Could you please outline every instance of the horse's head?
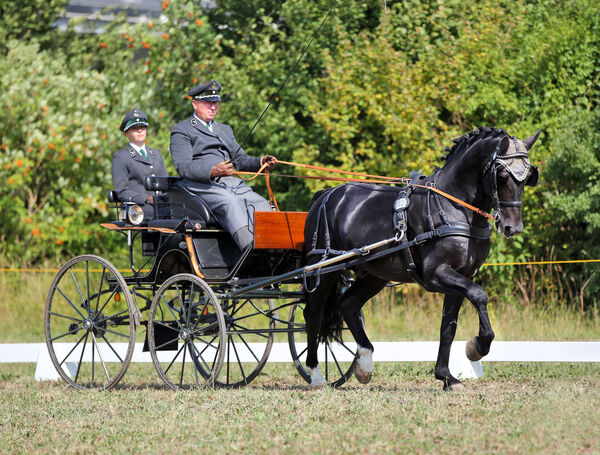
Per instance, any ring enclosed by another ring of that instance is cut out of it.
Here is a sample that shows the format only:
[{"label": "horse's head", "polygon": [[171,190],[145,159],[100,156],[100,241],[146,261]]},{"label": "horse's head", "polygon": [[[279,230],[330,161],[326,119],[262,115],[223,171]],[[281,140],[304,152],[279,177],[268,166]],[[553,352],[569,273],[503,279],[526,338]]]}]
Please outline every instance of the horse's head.
[{"label": "horse's head", "polygon": [[492,205],[496,222],[497,231],[508,238],[523,231],[523,223],[521,214],[522,198],[525,186],[536,186],[538,181],[538,170],[536,166],[532,165],[529,160],[529,151],[538,138],[541,131],[540,129],[536,134],[522,141],[507,135],[502,138],[496,148],[490,160],[485,167],[484,172],[486,179],[487,190],[492,199]]}]

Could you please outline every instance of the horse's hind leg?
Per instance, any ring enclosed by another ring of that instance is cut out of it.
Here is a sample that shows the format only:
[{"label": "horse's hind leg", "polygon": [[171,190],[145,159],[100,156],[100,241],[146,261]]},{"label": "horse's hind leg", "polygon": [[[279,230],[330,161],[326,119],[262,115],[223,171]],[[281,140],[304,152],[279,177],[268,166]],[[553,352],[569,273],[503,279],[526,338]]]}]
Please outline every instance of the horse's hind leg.
[{"label": "horse's hind leg", "polygon": [[443,312],[440,333],[440,341],[435,370],[435,378],[444,382],[444,390],[453,390],[462,388],[462,384],[459,380],[452,376],[449,370],[449,360],[451,345],[454,339],[457,327],[458,317],[464,298],[462,296],[450,295],[446,295],[444,299]]},{"label": "horse's hind leg", "polygon": [[[318,346],[319,338],[325,305],[329,302],[331,295],[334,291],[337,280],[337,274],[329,274],[321,276],[321,281],[317,289],[313,292],[307,294],[306,303],[304,310],[304,316],[306,324],[307,340],[307,348],[306,369],[311,378],[310,387],[315,388],[324,386],[328,381],[323,377],[318,364]],[[311,285],[309,279],[309,286]]]},{"label": "horse's hind leg", "polygon": [[372,354],[374,349],[365,332],[363,322],[360,317],[360,311],[365,302],[381,291],[388,282],[372,276],[366,276],[358,278],[340,300],[339,307],[345,321],[354,338],[357,343],[358,357],[354,373],[359,382],[365,384],[370,381],[374,366],[372,358]]}]

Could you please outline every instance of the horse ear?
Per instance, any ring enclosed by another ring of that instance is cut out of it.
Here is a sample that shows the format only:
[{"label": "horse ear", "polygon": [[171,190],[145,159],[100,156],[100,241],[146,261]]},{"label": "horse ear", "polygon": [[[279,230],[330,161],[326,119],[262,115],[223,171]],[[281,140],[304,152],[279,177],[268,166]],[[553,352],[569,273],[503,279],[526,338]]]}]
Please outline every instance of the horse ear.
[{"label": "horse ear", "polygon": [[541,132],[541,127],[534,135],[524,140],[523,142],[525,145],[527,150],[529,150],[531,149],[538,138]]},{"label": "horse ear", "polygon": [[504,136],[502,139],[500,144],[499,155],[505,155],[508,149],[510,144],[510,140],[509,136]]}]

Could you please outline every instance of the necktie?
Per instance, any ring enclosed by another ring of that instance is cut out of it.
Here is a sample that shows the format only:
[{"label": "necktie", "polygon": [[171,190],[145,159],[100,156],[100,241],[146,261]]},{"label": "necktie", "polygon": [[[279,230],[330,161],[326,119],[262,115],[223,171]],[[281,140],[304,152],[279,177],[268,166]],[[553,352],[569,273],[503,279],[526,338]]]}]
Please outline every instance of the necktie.
[{"label": "necktie", "polygon": [[140,152],[142,156],[145,160],[148,160],[148,157],[144,147],[143,146],[140,150]]},{"label": "necktie", "polygon": [[212,121],[209,122],[208,121],[206,125],[210,132],[211,131],[212,133]]}]

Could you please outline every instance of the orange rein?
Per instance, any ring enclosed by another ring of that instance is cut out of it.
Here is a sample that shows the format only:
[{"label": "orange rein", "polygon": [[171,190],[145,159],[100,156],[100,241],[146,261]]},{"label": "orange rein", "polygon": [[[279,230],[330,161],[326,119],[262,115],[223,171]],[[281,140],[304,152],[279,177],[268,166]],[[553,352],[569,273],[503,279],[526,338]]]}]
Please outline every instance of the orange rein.
[{"label": "orange rein", "polygon": [[[312,179],[351,182],[390,184],[396,183],[409,184],[410,180],[404,177],[398,178],[342,170],[280,160],[277,160],[277,163],[334,173],[351,175],[359,177],[368,177],[366,178],[324,177],[308,176],[299,176],[279,174],[273,174],[274,176],[283,177]],[[412,183],[413,186],[425,189],[432,191],[489,219],[494,221],[494,216],[443,191],[433,186],[416,184]],[[270,201],[274,203],[277,211],[279,210],[273,193],[270,187],[269,176],[269,172],[264,169],[269,165],[265,162],[257,172],[252,172],[236,171],[236,175],[246,181],[253,180],[265,170],[265,181],[268,191]],[[241,175],[250,175],[253,177],[245,178]]]}]

